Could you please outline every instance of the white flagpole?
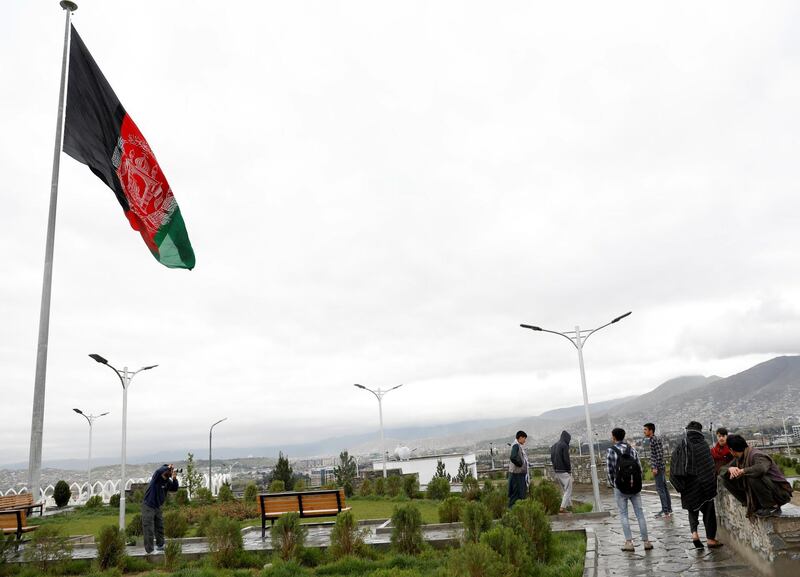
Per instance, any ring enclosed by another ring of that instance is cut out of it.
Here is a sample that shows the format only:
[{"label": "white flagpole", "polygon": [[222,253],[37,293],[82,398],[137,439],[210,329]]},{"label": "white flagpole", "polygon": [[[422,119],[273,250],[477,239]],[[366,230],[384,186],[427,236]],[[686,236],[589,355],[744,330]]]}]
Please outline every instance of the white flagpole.
[{"label": "white flagpole", "polygon": [[39,328],[34,392],[29,460],[29,491],[37,502],[42,496],[40,484],[41,474],[43,424],[50,310],[55,229],[60,158],[63,141],[63,126],[70,37],[71,15],[78,7],[74,2],[62,0],[59,5],[66,11],[64,44],[54,153],[48,221]]}]

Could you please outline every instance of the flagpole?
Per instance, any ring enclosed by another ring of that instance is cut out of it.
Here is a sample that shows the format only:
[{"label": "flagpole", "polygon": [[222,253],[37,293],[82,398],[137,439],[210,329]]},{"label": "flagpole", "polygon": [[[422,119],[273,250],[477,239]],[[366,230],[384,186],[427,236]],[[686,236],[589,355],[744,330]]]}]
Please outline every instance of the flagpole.
[{"label": "flagpole", "polygon": [[63,0],[59,4],[66,12],[64,42],[54,154],[48,220],[39,328],[34,392],[29,460],[29,491],[37,502],[41,497],[41,472],[43,425],[47,358],[48,346],[51,292],[56,214],[61,149],[63,145],[63,125],[68,59],[69,54],[71,15],[79,7],[74,2]]}]

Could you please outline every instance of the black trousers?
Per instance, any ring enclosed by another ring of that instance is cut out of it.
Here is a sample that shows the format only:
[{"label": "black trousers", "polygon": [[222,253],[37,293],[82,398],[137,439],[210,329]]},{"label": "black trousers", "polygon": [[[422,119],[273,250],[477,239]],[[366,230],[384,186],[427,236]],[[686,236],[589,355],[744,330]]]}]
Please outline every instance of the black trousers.
[{"label": "black trousers", "polygon": [[526,473],[509,473],[508,484],[509,508],[512,508],[515,502],[521,499],[525,499],[527,492]]},{"label": "black trousers", "polygon": [[694,533],[697,531],[699,524],[699,516],[701,512],[703,516],[703,522],[707,539],[716,540],[717,525],[715,503],[713,499],[705,502],[698,510],[688,510],[688,514],[691,532]]}]

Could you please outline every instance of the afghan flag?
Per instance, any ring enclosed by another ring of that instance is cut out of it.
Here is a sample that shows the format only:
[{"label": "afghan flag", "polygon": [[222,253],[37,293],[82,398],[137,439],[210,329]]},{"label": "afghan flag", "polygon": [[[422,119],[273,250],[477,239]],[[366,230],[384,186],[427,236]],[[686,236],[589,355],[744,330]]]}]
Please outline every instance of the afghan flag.
[{"label": "afghan flag", "polygon": [[113,190],[132,228],[139,232],[155,258],[166,267],[192,269],[195,265],[195,257],[181,213],[170,187],[149,145],[122,105],[73,26],[71,32],[68,87],[63,151],[86,166]]}]

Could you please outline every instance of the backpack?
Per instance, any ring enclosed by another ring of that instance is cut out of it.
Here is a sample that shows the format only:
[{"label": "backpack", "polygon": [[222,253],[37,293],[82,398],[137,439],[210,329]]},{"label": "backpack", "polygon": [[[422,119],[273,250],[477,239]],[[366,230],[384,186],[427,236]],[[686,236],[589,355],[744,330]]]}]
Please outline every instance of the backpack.
[{"label": "backpack", "polygon": [[614,485],[621,493],[629,495],[638,494],[642,488],[642,472],[639,462],[634,458],[629,446],[624,452],[613,446],[612,447],[617,456],[614,478]]}]

